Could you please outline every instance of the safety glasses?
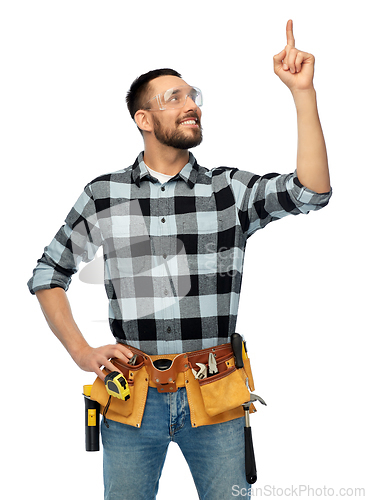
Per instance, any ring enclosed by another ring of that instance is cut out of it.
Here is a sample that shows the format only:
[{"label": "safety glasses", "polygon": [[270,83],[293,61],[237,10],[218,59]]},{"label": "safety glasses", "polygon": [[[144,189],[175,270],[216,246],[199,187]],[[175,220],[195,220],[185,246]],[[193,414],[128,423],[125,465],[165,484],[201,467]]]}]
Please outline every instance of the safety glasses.
[{"label": "safety glasses", "polygon": [[156,109],[163,110],[183,108],[189,96],[198,107],[202,106],[203,102],[201,90],[196,87],[188,86],[184,86],[178,86],[167,90],[155,96],[151,99],[144,105],[144,109],[149,110],[149,109],[153,110]]}]

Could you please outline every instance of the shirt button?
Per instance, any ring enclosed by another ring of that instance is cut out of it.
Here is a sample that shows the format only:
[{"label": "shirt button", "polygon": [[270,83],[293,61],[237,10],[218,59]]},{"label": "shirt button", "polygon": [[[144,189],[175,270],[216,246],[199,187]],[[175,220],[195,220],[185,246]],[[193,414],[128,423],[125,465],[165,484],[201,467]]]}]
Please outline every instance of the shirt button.
[{"label": "shirt button", "polygon": [[165,296],[166,295],[168,295],[168,291],[166,288],[164,291]]},{"label": "shirt button", "polygon": [[171,333],[171,327],[168,327],[167,330],[168,333]]},{"label": "shirt button", "polygon": [[163,191],[165,191],[165,186],[162,186],[161,189]]},{"label": "shirt button", "polygon": [[163,256],[164,260],[165,259],[167,258],[167,254],[164,253]]},{"label": "shirt button", "polygon": [[165,218],[162,218],[161,221],[163,223],[167,222],[166,221]]}]

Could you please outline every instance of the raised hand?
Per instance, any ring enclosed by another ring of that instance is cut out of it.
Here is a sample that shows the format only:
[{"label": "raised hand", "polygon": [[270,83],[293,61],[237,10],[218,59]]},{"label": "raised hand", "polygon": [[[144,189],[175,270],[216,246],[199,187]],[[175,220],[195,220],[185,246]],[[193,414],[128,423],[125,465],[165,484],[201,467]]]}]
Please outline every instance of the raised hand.
[{"label": "raised hand", "polygon": [[313,82],[315,58],[312,54],[301,51],[295,48],[295,41],[293,33],[293,20],[288,20],[286,27],[287,44],[285,48],[278,54],[273,57],[274,63],[274,72],[285,84],[291,91],[314,89]]}]

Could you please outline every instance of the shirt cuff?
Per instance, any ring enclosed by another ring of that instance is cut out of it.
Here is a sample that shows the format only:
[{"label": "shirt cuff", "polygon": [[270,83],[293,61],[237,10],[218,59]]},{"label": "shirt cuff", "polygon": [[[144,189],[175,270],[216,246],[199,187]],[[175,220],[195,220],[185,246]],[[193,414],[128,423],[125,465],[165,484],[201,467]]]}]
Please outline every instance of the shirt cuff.
[{"label": "shirt cuff", "polygon": [[332,188],[330,188],[330,191],[326,193],[318,193],[302,185],[297,176],[297,172],[296,169],[294,173],[293,184],[293,194],[296,200],[302,203],[312,205],[316,205],[325,206],[329,201],[332,195]]}]

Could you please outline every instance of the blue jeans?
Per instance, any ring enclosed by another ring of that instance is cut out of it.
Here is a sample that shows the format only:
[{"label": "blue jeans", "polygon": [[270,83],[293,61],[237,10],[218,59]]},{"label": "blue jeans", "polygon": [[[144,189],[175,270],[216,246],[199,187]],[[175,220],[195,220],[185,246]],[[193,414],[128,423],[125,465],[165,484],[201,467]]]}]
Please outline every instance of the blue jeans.
[{"label": "blue jeans", "polygon": [[[172,440],[178,444],[188,464],[201,500],[227,500],[235,498],[233,486],[239,486],[242,497],[246,490],[250,497],[250,485],[246,482],[245,469],[244,417],[223,423],[192,428],[190,420],[190,412],[185,388],[180,388],[174,393],[158,393],[157,389],[149,387],[145,410],[141,426],[138,428],[108,420],[109,429],[102,422],[103,462],[105,500],[155,500],[158,489],[158,485],[169,444]],[[176,484],[175,489],[184,489],[184,484]]]}]

